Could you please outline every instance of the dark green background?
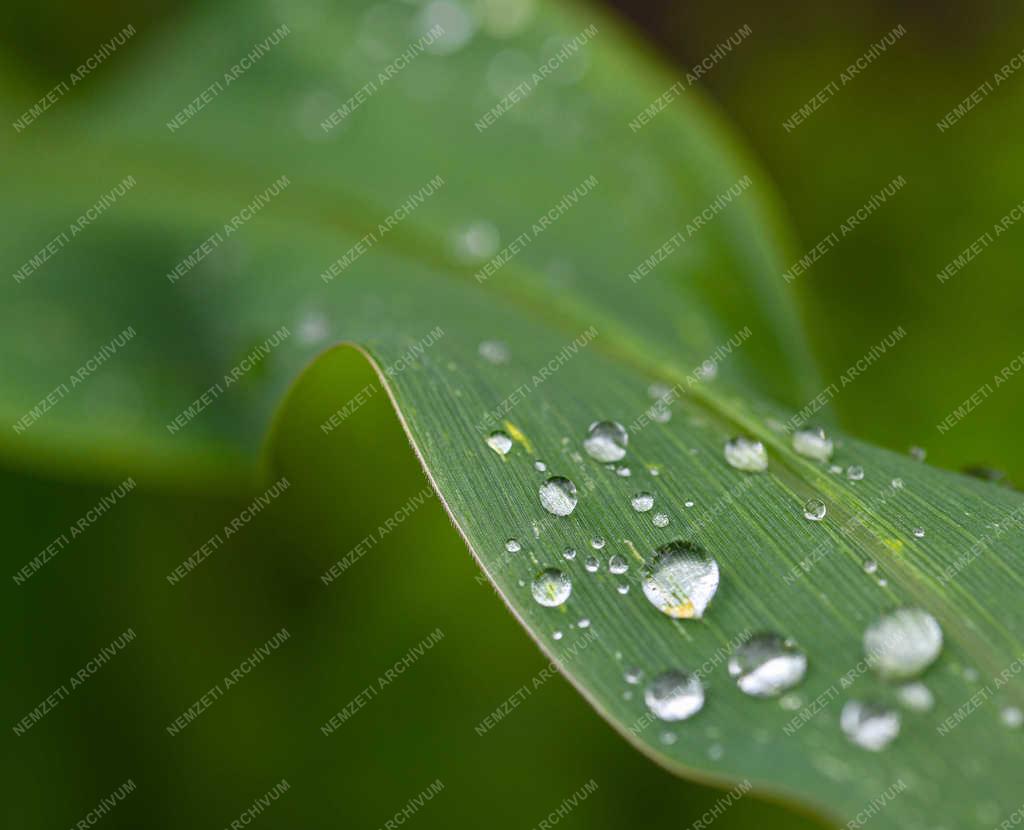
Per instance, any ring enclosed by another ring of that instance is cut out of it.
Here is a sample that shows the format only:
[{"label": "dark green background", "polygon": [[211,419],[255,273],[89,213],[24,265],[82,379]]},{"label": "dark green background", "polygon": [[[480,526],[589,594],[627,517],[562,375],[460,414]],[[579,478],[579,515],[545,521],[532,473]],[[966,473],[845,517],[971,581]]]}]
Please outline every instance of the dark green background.
[{"label": "dark green background", "polygon": [[[283,777],[293,787],[254,827],[380,827],[411,797],[439,777],[447,788],[410,823],[418,827],[531,827],[591,777],[600,787],[562,827],[689,826],[720,794],[673,778],[624,745],[560,677],[549,681],[493,732],[478,738],[472,727],[546,663],[490,589],[436,501],[432,500],[328,588],[317,577],[424,485],[422,474],[383,395],[375,397],[340,430],[325,438],[314,426],[371,377],[367,367],[351,359],[347,386],[320,388],[310,376],[283,426],[278,462],[294,484],[287,494],[182,583],[171,588],[163,576],[241,509],[256,491],[173,490],[138,477],[139,489],[22,587],[8,581],[3,605],[11,652],[0,707],[8,723],[3,752],[5,827],[68,827],[129,776],[139,789],[102,822],[108,827],[223,827]],[[1019,156],[1024,76],[1011,78],[953,130],[939,135],[934,122],[1024,46],[1024,17],[1009,4],[860,4],[846,11],[795,2],[782,12],[745,2],[676,8],[674,4],[629,7],[670,62],[689,67],[744,23],[753,35],[708,74],[705,86],[774,175],[804,250],[831,231],[886,182],[902,173],[908,186],[795,285],[827,383],[900,324],[909,334],[893,353],[835,399],[835,416],[854,434],[900,451],[919,443],[940,466],[990,463],[1024,480],[1024,447],[1017,439],[1024,380],[1012,381],[958,428],[941,437],[934,425],[1022,349],[1020,267],[1024,230],[1015,229],[945,286],[934,274],[1024,196],[1024,169]],[[3,83],[41,94],[123,23],[123,10],[113,4],[44,9],[21,1],[11,5],[15,24],[4,31]],[[8,573],[18,569],[116,484],[8,468],[0,476]],[[287,643],[179,736],[169,737],[164,726],[282,625],[293,635]],[[803,125],[787,135],[780,122],[898,22],[908,35]],[[9,727],[129,625],[139,638],[25,735],[15,738]],[[319,725],[436,626],[445,639],[332,737],[321,736]],[[801,827],[801,819],[748,797],[715,824],[719,827]],[[151,2],[135,13],[147,25],[133,49],[144,50],[163,19],[188,12],[183,6]],[[324,441],[346,448],[343,465],[324,452]],[[89,86],[99,88],[120,62],[99,71]]]}]

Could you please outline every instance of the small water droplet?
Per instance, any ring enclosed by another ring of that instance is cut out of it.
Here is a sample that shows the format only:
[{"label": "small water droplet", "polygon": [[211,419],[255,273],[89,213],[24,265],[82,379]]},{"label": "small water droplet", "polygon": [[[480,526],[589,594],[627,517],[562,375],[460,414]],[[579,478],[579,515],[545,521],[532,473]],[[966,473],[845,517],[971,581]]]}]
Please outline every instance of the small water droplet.
[{"label": "small water droplet", "polygon": [[606,543],[605,539],[602,537],[594,537],[591,541],[591,545],[593,549],[598,550],[603,549]]},{"label": "small water droplet", "polygon": [[609,571],[613,574],[620,575],[624,573],[628,570],[628,562],[620,555],[617,554],[610,557],[608,561],[608,565]]},{"label": "small water droplet", "polygon": [[490,448],[500,455],[504,456],[512,449],[512,440],[504,431],[496,431],[489,434],[485,440]]},{"label": "small water droplet", "polygon": [[622,694],[623,699],[628,701],[633,699],[633,691],[627,688]]},{"label": "small water droplet", "polygon": [[719,744],[711,744],[708,749],[708,755],[709,759],[716,761],[720,760],[724,755],[724,748]]},{"label": "small water droplet", "polygon": [[550,513],[557,516],[567,516],[573,512],[578,502],[576,486],[571,480],[560,476],[555,476],[548,479],[539,489],[541,505]]},{"label": "small water droplet", "polygon": [[807,520],[817,522],[822,520],[826,517],[827,509],[825,502],[818,498],[812,498],[805,503],[804,508],[804,515]]},{"label": "small water droplet", "polygon": [[628,442],[628,434],[622,425],[613,421],[594,422],[589,428],[587,437],[583,441],[584,448],[591,457],[601,462],[615,462],[621,460],[625,455]]},{"label": "small water droplet", "polygon": [[1017,707],[1013,706],[1003,707],[1000,713],[1000,719],[1005,726],[1015,729],[1020,728],[1024,723],[1024,711]]},{"label": "small water droplet", "polygon": [[631,507],[637,512],[646,512],[652,509],[654,502],[654,497],[649,493],[645,492],[641,492],[634,495],[631,500]]},{"label": "small water droplet", "polygon": [[925,529],[918,527],[913,530],[913,534],[915,538],[923,538],[925,535]]},{"label": "small water droplet", "polygon": [[881,677],[889,679],[908,679],[916,676],[934,662],[941,652],[943,639],[941,627],[932,615],[918,608],[901,608],[883,616],[866,629],[862,642],[868,663]]},{"label": "small water droplet", "polygon": [[840,475],[843,471],[842,467],[838,465],[829,465],[829,472],[835,475]]},{"label": "small water droplet", "polygon": [[695,502],[691,500],[688,500],[683,503],[686,508],[690,508],[694,507],[695,503]]},{"label": "small water droplet", "polygon": [[688,719],[701,710],[704,703],[704,691],[700,679],[694,674],[677,670],[671,670],[658,675],[648,686],[645,691],[645,702],[654,715],[663,721],[679,721]]},{"label": "small water droplet", "polygon": [[744,437],[737,437],[728,441],[724,447],[725,459],[730,466],[743,471],[752,472],[759,472],[767,469],[768,463],[767,452],[762,442]]},{"label": "small water droplet", "polygon": [[818,427],[799,429],[793,433],[792,444],[794,451],[803,456],[820,461],[828,461],[832,456],[834,449],[834,443],[827,435],[824,430]]},{"label": "small water droplet", "polygon": [[545,462],[541,460],[536,460],[533,465],[535,470],[539,472],[544,472],[547,470],[547,466]]},{"label": "small water droplet", "polygon": [[911,446],[909,449],[909,453],[912,458],[917,461],[922,462],[926,459],[926,450],[918,446]]},{"label": "small water droplet", "polygon": [[572,583],[568,576],[558,569],[548,568],[538,574],[534,579],[532,585],[532,594],[537,603],[546,607],[555,607],[561,605],[569,598],[572,588]]},{"label": "small water droplet", "polygon": [[666,731],[660,734],[660,740],[663,745],[672,745],[676,743],[678,739],[678,737],[675,733]]},{"label": "small water droplet", "polygon": [[847,738],[856,745],[871,751],[881,751],[899,734],[901,721],[899,712],[881,704],[850,699],[843,707],[840,718],[840,725]]},{"label": "small water droplet", "polygon": [[588,618],[584,617],[579,620],[577,624],[578,628],[584,629],[588,628],[592,624]]},{"label": "small water droplet", "polygon": [[456,255],[463,263],[475,263],[488,259],[498,251],[500,244],[500,233],[495,225],[489,221],[479,220],[468,225],[458,231],[455,236],[454,245]]},{"label": "small water droplet", "polygon": [[702,362],[700,366],[695,371],[696,375],[703,380],[708,381],[714,380],[718,374],[718,364],[713,360],[709,359]]},{"label": "small water droplet", "polygon": [[577,553],[574,548],[566,548],[563,553],[564,558],[567,560],[571,560],[575,559]]},{"label": "small water droplet", "polygon": [[660,471],[657,467],[651,466],[647,468],[649,474],[653,477],[657,477],[660,475]]},{"label": "small water droplet", "polygon": [[891,487],[896,490],[900,490],[904,489],[905,484],[902,478],[897,477],[891,480]]},{"label": "small water droplet", "polygon": [[632,685],[636,685],[640,683],[643,677],[643,671],[637,667],[628,667],[624,672],[624,678],[627,683]]},{"label": "small water droplet", "polygon": [[730,677],[734,678],[741,691],[753,697],[774,697],[800,683],[806,674],[807,666],[807,656],[791,641],[771,632],[755,635],[738,647],[729,658],[728,669]]},{"label": "small water droplet", "polygon": [[631,469],[627,466],[621,466],[616,469],[616,474],[620,477],[632,477]]},{"label": "small water droplet", "polygon": [[663,528],[667,526],[670,522],[670,518],[667,514],[659,512],[653,517],[652,522],[656,527]]},{"label": "small water droplet", "polygon": [[506,550],[511,553],[519,552],[521,549],[521,545],[518,540],[511,538],[506,541],[505,546]]},{"label": "small water droplet", "polygon": [[803,701],[800,695],[791,693],[783,696],[779,700],[780,707],[788,711],[795,711],[799,709],[803,706]]},{"label": "small water droplet", "polygon": [[922,683],[916,682],[903,685],[897,691],[897,697],[901,704],[910,710],[922,712],[932,709],[934,702],[934,696],[928,687]]},{"label": "small water droplet", "polygon": [[846,472],[847,478],[852,481],[858,481],[864,479],[864,472],[863,467],[856,465],[851,465],[847,467]]},{"label": "small water droplet", "polygon": [[629,584],[619,584],[616,589],[619,594],[623,595],[628,594],[629,590]]},{"label": "small water droplet", "polygon": [[434,0],[422,8],[418,20],[421,35],[425,36],[436,27],[440,27],[441,35],[427,46],[427,51],[440,55],[446,55],[456,52],[469,42],[475,33],[478,25],[476,18],[460,3],[449,0]]},{"label": "small water droplet", "polygon": [[972,683],[976,682],[979,678],[979,674],[975,668],[971,667],[965,667],[962,672],[964,679]]},{"label": "small water droplet", "polygon": [[716,561],[708,556],[695,544],[679,541],[675,541],[657,549],[656,554],[643,578],[643,591],[648,600],[662,613],[677,619],[701,618],[704,612],[717,590],[719,582],[719,569]]},{"label": "small water droplet", "polygon": [[600,563],[596,556],[590,555],[585,559],[585,569],[589,572],[594,573],[598,571],[600,566]]},{"label": "small water droplet", "polygon": [[501,341],[491,340],[481,342],[478,347],[478,352],[480,356],[490,363],[496,365],[502,365],[507,363],[510,358],[510,352],[507,344]]},{"label": "small water droplet", "polygon": [[558,641],[563,638],[563,632],[560,630],[555,630],[552,635],[554,640]]},{"label": "small water droplet", "polygon": [[863,568],[866,573],[870,574],[874,574],[878,569],[878,565],[876,561],[872,560],[868,560],[863,563]]}]

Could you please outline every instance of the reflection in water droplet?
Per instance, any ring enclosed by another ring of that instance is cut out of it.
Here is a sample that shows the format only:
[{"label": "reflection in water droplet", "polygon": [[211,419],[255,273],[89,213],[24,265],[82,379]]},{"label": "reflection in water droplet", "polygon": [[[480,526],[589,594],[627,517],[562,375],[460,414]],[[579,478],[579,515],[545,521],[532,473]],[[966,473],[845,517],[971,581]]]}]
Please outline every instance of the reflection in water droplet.
[{"label": "reflection in water droplet", "polygon": [[628,564],[622,556],[616,554],[609,558],[608,563],[609,571],[613,574],[619,575],[625,573],[628,569]]},{"label": "reflection in water droplet", "polygon": [[694,674],[676,670],[671,670],[658,675],[648,686],[645,691],[645,702],[654,715],[665,721],[678,721],[690,718],[700,710],[704,703],[704,691],[700,679]]},{"label": "reflection in water droplet", "polygon": [[649,493],[645,492],[641,492],[634,495],[631,500],[631,505],[636,512],[646,512],[652,509],[654,502],[654,497]]},{"label": "reflection in water droplet", "polygon": [[575,559],[577,553],[574,548],[566,548],[563,553],[564,558],[567,560],[571,560]]},{"label": "reflection in water droplet", "polygon": [[847,738],[856,745],[871,751],[881,751],[899,734],[901,721],[899,712],[881,704],[850,699],[843,707],[840,718],[840,725]]},{"label": "reflection in water droplet", "polygon": [[858,481],[864,479],[864,471],[862,467],[858,465],[849,465],[846,470],[847,478],[852,481]]},{"label": "reflection in water droplet", "polygon": [[823,520],[827,512],[827,508],[824,502],[820,499],[816,498],[812,498],[805,503],[804,508],[804,515],[807,520],[816,522]]},{"label": "reflection in water droplet", "polygon": [[590,555],[585,561],[585,569],[589,572],[593,573],[599,570],[600,563],[596,556]]},{"label": "reflection in water droplet", "polygon": [[659,548],[643,578],[643,591],[648,600],[662,613],[677,619],[700,618],[717,590],[719,582],[719,569],[716,561],[708,556],[695,544],[679,541],[675,541]]},{"label": "reflection in water droplet", "polygon": [[490,448],[500,455],[504,456],[512,449],[512,440],[504,431],[496,431],[489,434],[485,440]]},{"label": "reflection in water droplet", "polygon": [[513,553],[517,552],[521,550],[521,546],[519,542],[515,538],[510,538],[505,542],[505,547],[508,552]]},{"label": "reflection in water droplet", "polygon": [[532,585],[532,593],[535,600],[542,606],[553,607],[563,604],[571,594],[572,584],[568,576],[558,569],[548,567],[534,578]]},{"label": "reflection in water droplet", "polygon": [[942,649],[943,638],[941,627],[932,615],[918,608],[901,608],[883,616],[866,629],[862,642],[868,663],[881,677],[889,679],[907,679],[917,676],[936,660]]},{"label": "reflection in water droplet", "polygon": [[666,527],[670,523],[670,519],[668,515],[664,513],[659,512],[653,517],[652,522],[655,526],[661,528]]},{"label": "reflection in water droplet", "polygon": [[793,433],[792,442],[793,449],[802,456],[825,462],[830,459],[833,453],[834,447],[833,441],[827,435],[823,429],[815,427],[798,430]]},{"label": "reflection in water droplet", "polygon": [[807,656],[798,649],[793,641],[772,633],[763,633],[755,635],[738,647],[730,657],[728,663],[728,672],[742,692],[755,697],[774,697],[800,683],[806,674],[807,666]]},{"label": "reflection in water droplet", "polygon": [[571,480],[560,476],[555,476],[548,479],[539,489],[541,505],[550,513],[557,516],[567,516],[572,513],[578,502],[576,486]]},{"label": "reflection in water droplet", "polygon": [[589,428],[587,437],[583,441],[584,448],[591,457],[601,462],[615,462],[621,460],[625,455],[628,442],[628,435],[625,429],[621,424],[611,421],[594,422]]},{"label": "reflection in water droplet", "polygon": [[901,704],[910,710],[922,712],[930,710],[934,704],[933,694],[927,686],[920,682],[915,682],[901,686],[897,691],[897,697]]},{"label": "reflection in water droplet", "polygon": [[1024,713],[1020,708],[1013,706],[1009,706],[1002,709],[1000,713],[1000,717],[1003,724],[1008,727],[1013,729],[1020,728],[1024,723]]},{"label": "reflection in water droplet", "polygon": [[737,437],[728,441],[724,447],[725,459],[730,466],[743,471],[752,472],[759,472],[765,470],[768,464],[767,452],[762,442],[744,437]]},{"label": "reflection in water droplet", "polygon": [[507,363],[510,357],[510,353],[507,344],[501,341],[490,340],[481,342],[478,347],[478,353],[487,361],[495,365],[501,365]]}]

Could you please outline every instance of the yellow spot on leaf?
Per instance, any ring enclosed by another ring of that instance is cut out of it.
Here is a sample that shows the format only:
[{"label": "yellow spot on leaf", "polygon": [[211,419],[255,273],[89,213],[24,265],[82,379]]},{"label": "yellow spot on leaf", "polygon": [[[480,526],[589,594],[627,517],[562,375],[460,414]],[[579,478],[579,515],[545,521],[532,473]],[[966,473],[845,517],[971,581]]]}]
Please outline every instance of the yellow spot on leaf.
[{"label": "yellow spot on leaf", "polygon": [[903,540],[888,538],[883,540],[883,543],[891,550],[895,553],[900,554],[904,546]]},{"label": "yellow spot on leaf", "polygon": [[511,438],[522,446],[530,455],[534,455],[534,450],[530,441],[527,437],[517,426],[506,420],[503,424]]}]

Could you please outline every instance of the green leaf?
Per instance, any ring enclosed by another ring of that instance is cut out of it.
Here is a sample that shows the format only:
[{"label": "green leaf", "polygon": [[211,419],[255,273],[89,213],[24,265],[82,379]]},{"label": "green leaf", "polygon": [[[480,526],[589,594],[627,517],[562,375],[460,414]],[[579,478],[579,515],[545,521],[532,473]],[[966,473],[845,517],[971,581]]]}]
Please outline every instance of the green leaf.
[{"label": "green leaf", "polygon": [[[593,706],[636,747],[680,774],[728,786],[744,781],[845,822],[872,808],[876,827],[960,826],[997,820],[1016,807],[1018,737],[1000,721],[1001,708],[1022,703],[1015,675],[1022,665],[1018,495],[841,437],[834,463],[864,466],[864,480],[852,481],[792,452],[785,422],[843,379],[818,379],[780,274],[793,256],[765,178],[690,87],[639,129],[629,127],[677,78],[644,61],[613,24],[589,9],[544,8],[511,40],[481,32],[451,55],[412,54],[396,72],[387,69],[425,30],[413,6],[394,6],[388,22],[357,2],[325,14],[267,6],[209,9],[164,35],[158,46],[109,59],[123,64],[102,91],[70,95],[2,147],[10,168],[1,247],[13,277],[4,289],[2,415],[8,423],[0,449],[13,462],[217,486],[264,461],[276,473],[311,464],[310,454],[344,465],[346,434],[364,399],[384,387],[452,520],[514,614]],[[839,711],[849,698],[894,702],[895,688],[863,669],[862,632],[884,610],[919,605],[940,620],[947,642],[924,679],[936,699],[930,712],[903,712],[899,738],[878,754],[851,745],[839,727]],[[676,540],[697,544],[718,562],[722,582],[703,619],[672,620],[647,603],[639,581],[656,548]],[[795,638],[810,658],[794,709],[741,694],[723,663],[738,640],[764,630]],[[670,668],[701,672],[708,697],[695,718],[674,726],[650,721],[641,691],[622,678],[635,665],[648,679]],[[590,31],[586,41],[485,130],[475,126],[501,99],[499,52],[519,49],[531,74],[568,40]],[[580,446],[589,424],[603,419],[629,425],[628,477],[587,457]],[[489,273],[459,252],[464,229],[496,227],[509,258]],[[771,459],[766,473],[746,474],[725,464],[722,445],[737,433],[764,441]],[[548,475],[568,476],[579,489],[579,506],[566,518],[544,512],[537,490]],[[531,598],[530,581],[549,566],[563,569],[574,585],[565,605],[544,608]],[[352,352],[354,343],[379,371],[382,387],[344,388],[337,380]],[[680,391],[667,424],[647,418],[652,382]],[[484,440],[496,428],[515,438],[511,453],[501,457]],[[824,522],[806,522],[802,505],[815,496],[829,507]],[[655,495],[652,514],[631,510],[630,497],[640,490]],[[485,360],[481,343],[507,343],[508,361]],[[319,125],[361,88],[337,128]],[[614,553],[629,560],[627,574],[610,574],[605,559]],[[596,574],[583,567],[591,552],[604,562]],[[697,371],[709,359],[718,369],[714,381]]]}]

